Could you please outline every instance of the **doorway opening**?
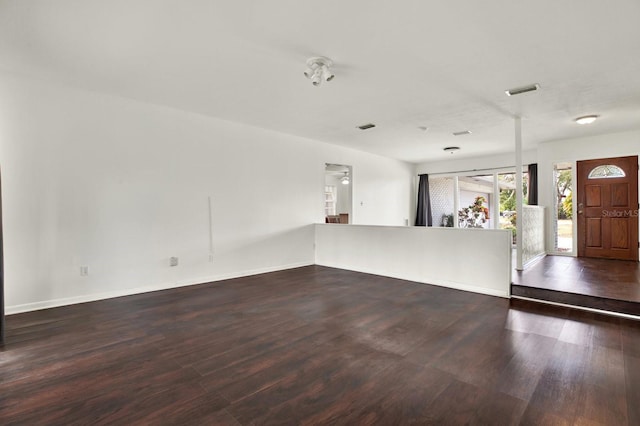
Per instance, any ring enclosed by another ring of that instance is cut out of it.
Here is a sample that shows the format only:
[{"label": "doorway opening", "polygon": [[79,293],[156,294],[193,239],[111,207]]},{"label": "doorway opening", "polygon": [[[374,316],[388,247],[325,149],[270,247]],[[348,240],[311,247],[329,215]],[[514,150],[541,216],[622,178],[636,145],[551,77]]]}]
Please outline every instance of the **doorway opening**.
[{"label": "doorway opening", "polygon": [[352,167],[348,165],[332,164],[326,162],[325,167],[324,196],[324,209],[325,223],[337,223],[346,224],[353,223],[352,210],[352,194],[353,180]]},{"label": "doorway opening", "polygon": [[573,202],[573,184],[572,179],[573,171],[572,164],[567,162],[562,162],[554,164],[553,180],[554,184],[554,212],[553,216],[554,248],[555,254],[563,254],[570,255],[574,253],[574,225]]}]

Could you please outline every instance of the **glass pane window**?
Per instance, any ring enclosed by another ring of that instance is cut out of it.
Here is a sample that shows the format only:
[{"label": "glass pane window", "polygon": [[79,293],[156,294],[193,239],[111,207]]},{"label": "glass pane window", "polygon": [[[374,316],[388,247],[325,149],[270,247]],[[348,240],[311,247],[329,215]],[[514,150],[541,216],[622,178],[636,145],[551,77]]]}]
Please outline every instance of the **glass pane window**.
[{"label": "glass pane window", "polygon": [[591,170],[588,176],[589,180],[590,179],[615,178],[624,177],[626,176],[624,172],[620,167],[613,165],[600,165]]},{"label": "glass pane window", "polygon": [[[499,229],[511,229],[513,241],[515,245],[516,239],[517,226],[516,205],[517,196],[516,175],[515,171],[507,173],[502,173],[498,174],[499,199]],[[527,205],[528,197],[528,173],[523,171],[522,180],[522,186],[521,190],[523,199],[523,204]]]},{"label": "glass pane window", "polygon": [[554,242],[554,250],[558,253],[571,253],[573,250],[573,228],[572,165],[569,163],[558,163],[554,165],[554,186],[555,198],[554,202],[555,212],[553,216]]},{"label": "glass pane window", "polygon": [[452,227],[454,226],[454,184],[452,178],[441,178],[435,177],[429,179],[429,187],[431,203],[433,226]]},{"label": "glass pane window", "polygon": [[463,176],[459,177],[459,197],[458,226],[461,228],[491,228],[491,221],[492,213],[491,208],[494,198],[494,193],[493,175],[477,175],[475,176]]}]

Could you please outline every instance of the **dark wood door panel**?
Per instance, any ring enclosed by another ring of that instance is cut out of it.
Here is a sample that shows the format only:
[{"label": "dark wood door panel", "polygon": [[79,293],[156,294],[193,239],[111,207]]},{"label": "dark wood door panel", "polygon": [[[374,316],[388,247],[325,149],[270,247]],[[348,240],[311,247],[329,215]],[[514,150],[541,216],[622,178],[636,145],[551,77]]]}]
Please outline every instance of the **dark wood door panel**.
[{"label": "dark wood door panel", "polygon": [[629,194],[629,183],[612,183],[611,186],[611,196],[610,207],[619,207],[623,208],[627,207],[631,207],[631,204]]},{"label": "dark wood door panel", "polygon": [[617,249],[629,249],[629,219],[621,218],[611,218],[611,247]]},{"label": "dark wood door panel", "polygon": [[602,198],[601,189],[602,189],[600,185],[587,185],[585,188],[585,194],[586,198],[585,207],[602,207]]},{"label": "dark wood door panel", "polygon": [[602,248],[602,220],[599,218],[587,218],[586,235],[586,243],[587,247],[594,248]]}]

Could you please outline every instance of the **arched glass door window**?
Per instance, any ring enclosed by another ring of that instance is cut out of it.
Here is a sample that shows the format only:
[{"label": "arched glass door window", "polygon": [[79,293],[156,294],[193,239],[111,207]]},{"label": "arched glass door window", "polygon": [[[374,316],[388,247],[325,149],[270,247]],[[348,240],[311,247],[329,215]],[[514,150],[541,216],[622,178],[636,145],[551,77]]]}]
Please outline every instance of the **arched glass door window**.
[{"label": "arched glass door window", "polygon": [[589,179],[615,178],[625,177],[626,175],[624,171],[620,167],[613,165],[600,165],[591,170],[588,176]]}]

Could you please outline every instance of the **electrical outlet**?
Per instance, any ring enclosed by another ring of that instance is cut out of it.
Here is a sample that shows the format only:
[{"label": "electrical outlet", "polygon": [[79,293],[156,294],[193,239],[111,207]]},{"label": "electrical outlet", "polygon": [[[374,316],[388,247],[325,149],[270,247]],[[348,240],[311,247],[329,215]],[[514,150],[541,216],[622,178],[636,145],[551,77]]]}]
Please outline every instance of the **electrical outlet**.
[{"label": "electrical outlet", "polygon": [[213,262],[214,261],[214,257],[213,253],[210,253],[209,256],[209,262]]},{"label": "electrical outlet", "polygon": [[179,258],[177,257],[170,257],[170,262],[169,262],[171,267],[173,267],[178,266],[179,260]]},{"label": "electrical outlet", "polygon": [[89,274],[89,267],[87,266],[81,266],[80,269],[80,276],[88,276]]}]

